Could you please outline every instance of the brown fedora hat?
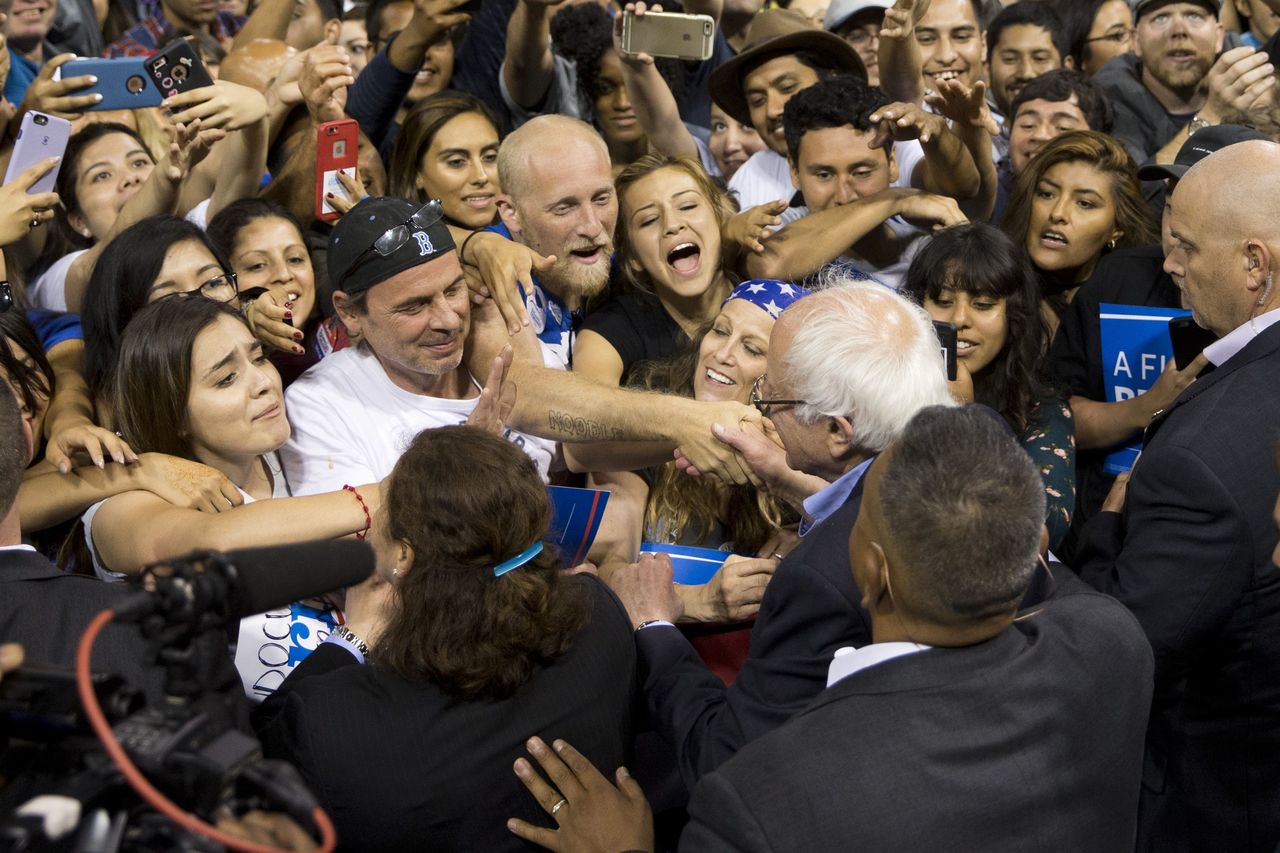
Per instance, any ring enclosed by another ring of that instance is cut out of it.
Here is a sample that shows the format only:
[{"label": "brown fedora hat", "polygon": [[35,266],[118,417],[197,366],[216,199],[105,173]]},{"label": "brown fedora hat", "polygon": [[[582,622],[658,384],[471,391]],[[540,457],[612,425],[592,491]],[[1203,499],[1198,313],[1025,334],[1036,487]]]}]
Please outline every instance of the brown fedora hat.
[{"label": "brown fedora hat", "polygon": [[716,68],[710,77],[709,86],[713,100],[732,117],[743,124],[750,124],[749,106],[742,88],[744,77],[751,69],[776,56],[803,51],[819,54],[830,59],[832,65],[865,81],[868,73],[854,48],[838,36],[816,28],[807,18],[793,11],[781,9],[769,9],[758,14],[751,23],[744,48],[741,53]]}]

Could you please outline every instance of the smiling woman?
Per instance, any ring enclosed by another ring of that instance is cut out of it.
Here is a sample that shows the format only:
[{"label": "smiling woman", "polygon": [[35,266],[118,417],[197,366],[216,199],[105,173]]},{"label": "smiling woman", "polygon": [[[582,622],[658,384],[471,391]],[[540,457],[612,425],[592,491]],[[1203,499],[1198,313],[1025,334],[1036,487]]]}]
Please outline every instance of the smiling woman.
[{"label": "smiling woman", "polygon": [[730,213],[725,197],[694,159],[646,155],[624,169],[615,182],[619,203],[620,222],[617,237],[620,263],[635,292],[618,297],[592,313],[577,338],[574,354],[574,369],[614,385],[624,380],[635,363],[669,357],[713,316],[732,285],[721,265],[721,231]]},{"label": "smiling woman", "polygon": [[1075,501],[1075,441],[1071,410],[1065,399],[1046,384],[1043,364],[1047,333],[1039,308],[1038,286],[1027,259],[1012,240],[985,222],[958,226],[941,232],[913,259],[902,293],[922,305],[934,320],[954,325],[957,333],[957,380],[952,383],[952,394],[962,403],[978,402],[995,410],[1005,419],[1039,469],[1045,483],[1050,547],[1056,547],[1068,530]]}]

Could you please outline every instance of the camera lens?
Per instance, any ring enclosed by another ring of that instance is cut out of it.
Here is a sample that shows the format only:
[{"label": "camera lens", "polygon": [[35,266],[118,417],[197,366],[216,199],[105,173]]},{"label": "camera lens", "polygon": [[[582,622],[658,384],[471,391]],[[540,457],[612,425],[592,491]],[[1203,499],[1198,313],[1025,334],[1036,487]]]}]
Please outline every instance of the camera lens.
[{"label": "camera lens", "polygon": [[145,81],[141,76],[135,75],[128,78],[126,82],[126,89],[131,94],[139,94],[145,89]]},{"label": "camera lens", "polygon": [[179,64],[174,67],[171,73],[174,79],[180,81],[186,78],[187,74],[187,68]]},{"label": "camera lens", "polygon": [[43,126],[48,124],[48,117],[42,114],[37,113],[34,117],[34,122],[35,124]]}]

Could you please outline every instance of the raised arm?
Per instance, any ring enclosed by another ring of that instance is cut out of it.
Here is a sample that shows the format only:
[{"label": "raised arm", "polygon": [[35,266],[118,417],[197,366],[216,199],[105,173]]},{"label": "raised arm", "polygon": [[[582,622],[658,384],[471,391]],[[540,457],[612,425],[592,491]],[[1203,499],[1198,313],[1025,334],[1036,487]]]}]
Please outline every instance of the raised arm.
[{"label": "raised arm", "polygon": [[502,70],[505,86],[513,101],[522,108],[534,110],[543,103],[553,80],[554,62],[550,39],[550,20],[554,8],[564,0],[520,0],[508,23],[505,58]]},{"label": "raised arm", "polygon": [[890,189],[870,197],[810,214],[787,225],[763,243],[763,253],[747,255],[744,265],[750,278],[772,278],[793,281],[807,277],[848,250],[851,246],[889,218],[896,215],[932,221],[944,227],[966,221],[953,199],[909,189]]},{"label": "raised arm", "polygon": [[228,52],[244,47],[257,39],[285,40],[291,19],[299,0],[259,0],[242,27],[233,40]]},{"label": "raised arm", "polygon": [[[643,53],[631,54],[623,53],[621,39],[623,15],[615,15],[613,21],[613,40],[620,59],[624,82],[639,123],[644,130],[651,146],[667,156],[685,155],[697,158],[699,152],[692,135],[685,126],[679,112],[679,107],[668,85],[657,69],[652,56]],[[627,3],[626,10],[635,12],[638,18],[646,12],[646,3]],[[651,11],[662,12],[661,5],[653,5]]]},{"label": "raised arm", "polygon": [[970,154],[979,178],[978,192],[971,197],[959,199],[960,208],[971,221],[988,221],[994,210],[998,193],[998,175],[992,155],[992,138],[999,134],[999,128],[986,103],[986,84],[980,81],[971,89],[958,80],[940,81],[939,92],[928,97],[929,104],[940,114],[952,122],[950,129],[961,141]]},{"label": "raised arm", "polygon": [[915,36],[915,27],[927,11],[930,0],[896,0],[893,7],[887,10],[879,37],[879,64],[880,86],[893,100],[919,104],[923,102],[924,92],[922,72],[923,59]]},{"label": "raised arm", "polygon": [[152,215],[175,212],[182,183],[189,173],[207,154],[213,144],[224,138],[224,131],[214,129],[204,130],[198,121],[188,126],[178,125],[166,156],[157,163],[145,184],[121,209],[108,235],[75,260],[68,270],[65,283],[65,297],[68,310],[73,313],[79,313],[86,288],[96,262],[110,240],[134,224]]},{"label": "raised arm", "polygon": [[874,123],[880,123],[882,134],[888,139],[899,141],[919,140],[925,157],[915,168],[911,178],[911,187],[959,199],[967,199],[977,194],[980,187],[980,177],[971,155],[960,139],[950,129],[942,116],[932,113],[913,103],[898,102],[877,110],[869,119]]}]

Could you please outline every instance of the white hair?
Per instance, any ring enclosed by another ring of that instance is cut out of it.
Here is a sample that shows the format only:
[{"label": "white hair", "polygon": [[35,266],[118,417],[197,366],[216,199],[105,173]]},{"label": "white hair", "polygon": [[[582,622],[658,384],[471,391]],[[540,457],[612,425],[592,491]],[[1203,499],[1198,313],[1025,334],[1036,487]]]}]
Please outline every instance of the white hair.
[{"label": "white hair", "polygon": [[807,423],[823,416],[845,416],[851,420],[855,445],[871,452],[881,452],[896,441],[916,413],[927,406],[954,406],[939,342],[926,311],[883,286],[867,282],[847,280],[833,283],[797,304],[802,314],[783,363],[789,388],[807,404],[796,407],[796,417]]}]

